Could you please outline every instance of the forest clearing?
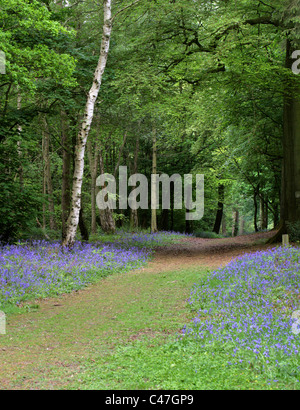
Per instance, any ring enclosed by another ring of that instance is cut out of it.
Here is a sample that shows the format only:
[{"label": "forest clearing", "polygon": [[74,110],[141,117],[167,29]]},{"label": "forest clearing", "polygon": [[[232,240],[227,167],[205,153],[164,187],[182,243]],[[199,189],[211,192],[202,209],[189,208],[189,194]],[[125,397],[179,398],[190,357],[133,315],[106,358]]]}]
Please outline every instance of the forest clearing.
[{"label": "forest clearing", "polygon": [[300,377],[300,287],[300,0],[54,0],[0,0],[0,389],[147,390],[277,390],[298,389]]}]

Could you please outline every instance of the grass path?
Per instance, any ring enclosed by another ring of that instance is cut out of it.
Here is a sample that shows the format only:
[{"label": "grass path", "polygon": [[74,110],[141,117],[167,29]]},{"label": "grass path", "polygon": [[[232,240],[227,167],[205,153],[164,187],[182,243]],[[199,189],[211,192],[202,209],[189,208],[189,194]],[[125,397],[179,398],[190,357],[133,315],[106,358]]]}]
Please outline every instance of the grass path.
[{"label": "grass path", "polygon": [[195,268],[187,276],[181,270],[157,272],[156,267],[152,267],[119,275],[113,275],[86,289],[57,299],[50,299],[40,303],[40,308],[35,311],[9,317],[7,325],[7,335],[0,337],[0,385],[4,388],[26,389],[31,388],[43,389],[62,388],[79,375],[81,363],[87,360],[93,360],[99,356],[108,354],[117,345],[124,344],[143,337],[167,336],[171,333],[179,331],[186,322],[188,313],[185,301],[189,295],[191,287],[199,275]]},{"label": "grass path", "polygon": [[40,308],[10,316],[7,325],[7,334],[0,337],[0,381],[1,389],[64,389],[79,386],[82,368],[88,363],[94,363],[100,357],[109,357],[115,348],[139,340],[157,340],[162,343],[172,335],[176,335],[187,321],[192,318],[192,313],[188,310],[186,301],[189,296],[192,285],[207,271],[207,267],[215,267],[228,262],[242,250],[231,250],[227,254],[199,255],[158,255],[146,268],[129,272],[125,274],[116,274],[102,280],[98,283],[78,292],[57,298],[38,302]]}]

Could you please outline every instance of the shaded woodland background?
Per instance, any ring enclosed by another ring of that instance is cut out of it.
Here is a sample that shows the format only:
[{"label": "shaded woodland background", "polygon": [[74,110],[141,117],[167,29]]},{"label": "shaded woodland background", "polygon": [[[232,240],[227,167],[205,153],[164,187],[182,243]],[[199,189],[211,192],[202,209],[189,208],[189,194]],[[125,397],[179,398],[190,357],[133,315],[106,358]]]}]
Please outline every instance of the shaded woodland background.
[{"label": "shaded woodland background", "polygon": [[[132,230],[151,229],[151,210],[100,212],[96,206],[96,179],[103,171],[118,176],[118,166],[127,165],[130,174],[141,173],[149,178],[155,167],[157,174],[205,174],[205,216],[200,222],[185,221],[185,210],[159,210],[156,216],[158,229],[200,234],[208,231],[227,236],[280,227],[297,233],[300,216],[300,160],[300,79],[291,71],[293,50],[300,49],[299,20],[299,1],[274,0],[270,1],[247,0],[197,1],[142,0],[137,3],[114,1],[112,5],[114,17],[110,51],[86,149],[78,237],[87,240],[102,232],[111,233],[120,228]],[[6,74],[0,76],[0,198],[1,204],[0,235],[3,242],[31,238],[64,238],[69,214],[77,137],[87,96],[99,56],[103,21],[102,1],[54,1],[0,0],[0,49],[5,52],[7,60]]]}]

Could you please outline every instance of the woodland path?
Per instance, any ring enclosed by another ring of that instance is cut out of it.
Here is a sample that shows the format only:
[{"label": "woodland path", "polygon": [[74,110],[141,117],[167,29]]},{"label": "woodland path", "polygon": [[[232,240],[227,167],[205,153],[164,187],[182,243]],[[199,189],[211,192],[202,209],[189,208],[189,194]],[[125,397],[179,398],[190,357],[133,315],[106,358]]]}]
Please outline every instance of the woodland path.
[{"label": "woodland path", "polygon": [[164,338],[179,332],[183,325],[191,319],[191,314],[186,307],[191,288],[199,276],[199,270],[214,269],[225,265],[239,255],[269,248],[262,243],[275,232],[268,232],[242,236],[235,238],[215,239],[185,238],[182,242],[158,249],[154,258],[145,268],[122,274],[116,274],[106,278],[80,291],[53,299],[37,301],[39,308],[28,312],[9,316],[7,326],[7,335],[0,337],[0,389],[65,389],[75,379],[79,379],[82,366],[88,361],[94,361],[100,356],[111,354],[115,347],[145,337],[149,338],[159,336]]},{"label": "woodland path", "polygon": [[274,230],[269,232],[257,233],[239,236],[219,239],[184,238],[181,243],[176,245],[166,246],[157,250],[155,260],[150,266],[156,269],[161,265],[161,269],[165,270],[170,269],[180,269],[186,266],[199,265],[214,269],[226,265],[233,259],[243,254],[274,247],[271,245],[265,245],[265,242],[275,234]]}]

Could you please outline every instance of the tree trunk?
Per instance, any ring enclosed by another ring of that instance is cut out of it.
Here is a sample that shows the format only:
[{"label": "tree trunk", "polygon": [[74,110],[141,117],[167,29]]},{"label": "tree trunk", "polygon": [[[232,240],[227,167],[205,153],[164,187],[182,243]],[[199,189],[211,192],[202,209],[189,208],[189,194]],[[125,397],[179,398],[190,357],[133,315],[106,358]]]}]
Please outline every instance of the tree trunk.
[{"label": "tree trunk", "polygon": [[160,225],[162,230],[164,231],[168,231],[169,229],[169,209],[163,209],[161,215],[161,221]]},{"label": "tree trunk", "polygon": [[[113,218],[113,211],[109,208],[105,208],[107,209],[100,209],[100,216],[101,226],[102,230],[106,233],[115,233],[116,229],[115,222]],[[100,148],[99,150],[99,154],[100,170],[101,174],[105,174],[104,167],[103,156]]]},{"label": "tree trunk", "polygon": [[261,196],[260,199],[260,229],[263,230],[265,229],[265,207],[264,200]]},{"label": "tree trunk", "polygon": [[227,235],[227,230],[226,221],[226,217],[224,212],[223,210],[222,225],[222,235],[225,236]]},{"label": "tree trunk", "polygon": [[269,215],[269,210],[268,199],[266,199],[264,203],[265,208],[264,215],[264,229],[268,229]]},{"label": "tree trunk", "polygon": [[225,192],[225,187],[223,184],[219,184],[218,189],[218,207],[215,222],[213,230],[216,234],[219,234],[220,232],[223,215],[224,204]]},{"label": "tree trunk", "polygon": [[240,221],[239,234],[242,235],[243,235],[245,230],[245,220],[243,216],[240,217]]},{"label": "tree trunk", "polygon": [[[283,202],[282,217],[283,225],[287,228],[288,223],[300,221],[300,89],[299,80],[296,86],[296,81],[291,82],[286,90],[284,106],[284,126],[283,149],[283,184],[282,188]],[[287,43],[286,68],[291,68],[294,61],[291,57],[294,50],[289,39]],[[300,42],[298,48],[300,50]]]},{"label": "tree trunk", "polygon": [[238,235],[239,227],[239,212],[238,210],[234,210],[233,213],[233,221],[232,232],[232,236],[235,237]]},{"label": "tree trunk", "polygon": [[62,218],[62,239],[64,240],[66,236],[66,226],[67,220],[70,210],[70,206],[71,174],[71,156],[69,140],[69,131],[67,125],[67,120],[65,112],[61,111],[61,124],[62,134],[61,141],[63,149],[62,156],[62,162],[63,160],[62,169],[62,191],[61,196]]},{"label": "tree trunk", "polygon": [[193,221],[187,220],[186,218],[185,223],[185,233],[187,234],[191,234],[193,230]]},{"label": "tree trunk", "polygon": [[266,230],[268,227],[268,210],[269,212],[268,201],[264,197],[260,197],[260,226],[261,230]]},{"label": "tree trunk", "polygon": [[[158,231],[157,226],[157,211],[156,207],[157,195],[157,187],[156,182],[153,178],[151,181],[151,231],[152,233],[156,233]],[[156,175],[157,173],[157,139],[156,128],[154,124],[153,127],[153,145],[152,166],[152,175]]]},{"label": "tree trunk", "polygon": [[280,220],[279,215],[279,208],[278,204],[274,204],[274,210],[273,223],[274,223],[273,227],[275,230],[278,226]]},{"label": "tree trunk", "polygon": [[89,140],[87,143],[87,151],[89,162],[91,178],[91,232],[94,236],[97,232],[97,228],[96,197],[97,192],[96,191],[96,184],[98,167],[99,159],[99,148],[97,142],[94,145],[94,155],[93,152],[92,144]]},{"label": "tree trunk", "polygon": [[81,235],[82,240],[87,241],[89,240],[89,233],[84,220],[83,211],[82,206],[80,210],[79,221],[79,227]]},{"label": "tree trunk", "polygon": [[[138,160],[140,141],[140,125],[138,128],[138,134],[136,139],[136,143],[134,161],[133,170],[133,174],[137,174],[138,170]],[[131,209],[130,216],[130,224],[131,230],[135,230],[137,229],[139,224],[138,217],[138,210],[136,209]],[[131,189],[133,190],[136,188],[134,187]]]},{"label": "tree trunk", "polygon": [[115,166],[114,175],[114,177],[116,177],[119,167],[120,167],[121,159],[123,153],[127,138],[127,131],[126,131],[123,137],[123,141],[121,146],[119,152],[118,160]]},{"label": "tree trunk", "polygon": [[[19,179],[21,187],[23,188],[24,186],[23,170],[22,163],[22,155],[21,140],[18,140],[17,143],[17,150],[20,163],[19,170]],[[22,101],[22,97],[20,92],[18,88],[17,101],[17,109],[20,110],[21,110]],[[21,125],[17,125],[19,126],[17,127],[19,135],[21,136],[23,130]]]},{"label": "tree trunk", "polygon": [[[267,243],[281,242],[283,234],[289,233],[289,224],[292,224],[300,220],[300,91],[299,76],[294,75],[294,78],[286,81],[286,85],[284,101],[284,118],[283,141],[283,165],[281,191],[281,218],[278,231]],[[291,70],[294,62],[292,55],[294,51],[300,49],[300,42],[296,45],[292,46],[291,42],[288,38],[286,49],[286,68]]]},{"label": "tree trunk", "polygon": [[50,148],[50,136],[49,127],[45,116],[43,116],[43,126],[42,131],[44,144],[43,142],[44,174],[45,182],[47,189],[48,198],[49,216],[49,225],[51,230],[56,230],[55,215],[54,203],[53,194],[53,190],[51,174]]},{"label": "tree trunk", "polygon": [[171,204],[170,203],[171,209],[170,211],[171,215],[171,228],[170,226],[171,231],[174,231],[174,198],[175,192],[174,183],[171,183],[170,188],[170,190]]},{"label": "tree trunk", "polygon": [[43,154],[42,162],[42,166],[43,184],[42,192],[43,196],[43,201],[42,220],[42,228],[44,232],[46,229],[46,202],[47,188],[45,172],[44,152],[44,136],[42,139],[42,156]]},{"label": "tree trunk", "polygon": [[254,224],[255,232],[258,232],[259,231],[257,221],[258,212],[257,195],[257,191],[255,191],[254,194]]},{"label": "tree trunk", "polygon": [[71,206],[71,211],[67,223],[67,229],[66,236],[62,243],[63,247],[73,248],[77,229],[79,221],[79,217],[81,206],[81,194],[83,178],[84,166],[85,149],[94,114],[95,105],[100,89],[104,72],[106,67],[110,43],[112,27],[111,0],[104,0],[103,6],[104,12],[103,32],[101,46],[99,61],[95,72],[92,86],[89,92],[85,109],[84,116],[77,138],[77,141],[75,155],[75,164],[73,182]]}]

